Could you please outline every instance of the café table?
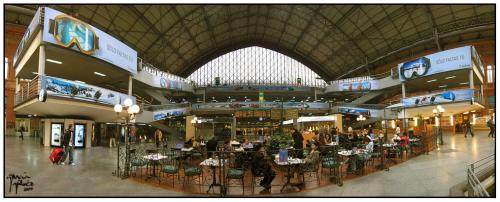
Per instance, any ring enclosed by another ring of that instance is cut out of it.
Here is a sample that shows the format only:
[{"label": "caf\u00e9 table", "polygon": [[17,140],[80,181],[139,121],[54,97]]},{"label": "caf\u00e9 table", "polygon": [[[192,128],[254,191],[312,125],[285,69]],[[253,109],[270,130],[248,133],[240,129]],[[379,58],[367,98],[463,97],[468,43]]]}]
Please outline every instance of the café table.
[{"label": "caf\u00e9 table", "polygon": [[422,149],[423,144],[421,143],[421,139],[417,138],[411,138],[413,139],[409,139],[410,145],[410,153],[413,154],[414,154],[413,146],[414,148],[417,145],[419,145],[421,151]]},{"label": "caf\u00e9 table", "polygon": [[397,162],[394,158],[390,158],[389,154],[391,150],[398,149],[394,147],[396,147],[399,145],[395,143],[389,143],[387,144],[383,144],[384,151],[385,150],[387,150],[388,157],[393,163],[397,164]]},{"label": "caf\u00e9 table", "polygon": [[348,150],[340,151],[337,153],[341,156],[348,158],[348,161],[351,163],[348,163],[348,172],[353,172],[357,170],[356,165],[356,158],[355,160],[356,155],[364,154],[368,151],[366,151],[363,149],[356,149],[355,151],[351,150]]},{"label": "caf\u00e9 table", "polygon": [[155,153],[157,154],[151,154],[144,156],[143,155],[143,159],[145,159],[149,161],[153,164],[153,170],[152,175],[149,176],[145,179],[147,180],[151,178],[158,178],[158,176],[156,174],[156,166],[160,160],[162,160],[168,158],[168,156],[165,156],[159,153]]},{"label": "caf\u00e9 table", "polygon": [[302,159],[296,158],[288,158],[288,160],[286,161],[279,161],[279,156],[277,155],[274,162],[275,162],[275,164],[281,167],[286,167],[287,171],[287,180],[286,182],[280,190],[280,192],[283,192],[287,187],[290,188],[296,187],[299,185],[297,184],[292,184],[290,180],[293,175],[293,173],[291,173],[293,167],[294,168],[304,164],[306,162]]},{"label": "caf\u00e9 table", "polygon": [[[219,183],[217,183],[216,174],[216,169],[219,168],[219,172],[222,172],[220,171],[221,165],[223,166],[227,164],[227,159],[218,159],[208,158],[210,159],[206,159],[199,164],[202,166],[207,166],[211,168],[213,175],[212,184],[210,184],[209,188],[206,192],[208,193],[213,187],[217,186],[221,187],[221,191],[222,189],[222,183],[221,185],[222,179],[219,179]],[[221,176],[222,178],[222,175]]]}]

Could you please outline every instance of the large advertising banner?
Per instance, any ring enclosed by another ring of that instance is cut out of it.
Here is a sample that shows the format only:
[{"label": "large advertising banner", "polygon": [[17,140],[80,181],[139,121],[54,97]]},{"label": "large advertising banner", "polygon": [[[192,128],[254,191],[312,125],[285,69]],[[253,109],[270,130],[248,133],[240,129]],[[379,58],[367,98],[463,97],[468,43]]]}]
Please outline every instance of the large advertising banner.
[{"label": "large advertising banner", "polygon": [[424,56],[408,62],[398,64],[399,79],[402,81],[405,81],[423,77],[439,73],[451,71],[461,69],[465,69],[472,68],[471,46],[466,46],[464,47],[456,48]]},{"label": "large advertising banner", "polygon": [[368,91],[374,89],[378,89],[379,87],[378,81],[374,80],[370,80],[368,81],[349,82],[347,82],[338,84],[338,89],[341,91]]},{"label": "large advertising banner", "polygon": [[104,32],[84,22],[56,10],[46,7],[45,8],[43,36],[43,41],[58,45],[63,47],[70,48],[74,50],[94,57],[103,60],[126,70],[133,74],[137,74],[137,52],[119,40]]},{"label": "large advertising banner", "polygon": [[85,146],[85,125],[83,124],[75,124],[74,129],[74,146],[80,148]]},{"label": "large advertising banner", "polygon": [[187,109],[185,108],[178,108],[176,109],[172,109],[157,111],[153,112],[153,118],[155,121],[160,120],[167,119],[165,118],[177,116],[182,116],[187,114]]},{"label": "large advertising banner", "polygon": [[76,99],[110,105],[114,105],[119,103],[122,104],[126,98],[131,98],[135,102],[135,97],[128,96],[128,95],[102,88],[85,84],[49,76],[44,76],[43,81],[47,95]]},{"label": "large advertising banner", "polygon": [[338,110],[339,113],[348,114],[359,115],[370,116],[371,114],[369,109],[352,108],[346,107],[339,107]]},{"label": "large advertising banner", "polygon": [[449,103],[463,101],[467,101],[472,100],[474,94],[474,90],[472,89],[466,89],[462,90],[458,90],[446,91],[443,92],[430,94],[422,96],[409,97],[402,100],[403,106],[408,107],[412,107],[430,105],[436,104]]},{"label": "large advertising banner", "polygon": [[225,109],[231,110],[238,109],[275,109],[283,107],[285,109],[329,109],[329,103],[313,102],[283,102],[285,103],[277,102],[224,102],[222,103],[211,103],[197,104],[193,104],[193,109],[220,109],[218,110]]},{"label": "large advertising banner", "polygon": [[249,85],[248,86],[242,85],[240,86],[215,86],[207,87],[207,92],[226,92],[241,91],[256,92],[254,91],[267,92],[275,91],[279,92],[283,91],[306,92],[311,91],[311,87],[299,86],[275,86],[257,85],[253,86]]},{"label": "large advertising banner", "polygon": [[32,20],[26,29],[26,30],[22,38],[18,47],[17,48],[15,53],[13,57],[13,64],[16,65],[19,57],[24,51],[24,49],[29,46],[27,46],[31,40],[31,39],[35,34],[37,29],[41,23],[40,21],[41,17],[40,16],[41,11],[40,7],[36,12]]}]

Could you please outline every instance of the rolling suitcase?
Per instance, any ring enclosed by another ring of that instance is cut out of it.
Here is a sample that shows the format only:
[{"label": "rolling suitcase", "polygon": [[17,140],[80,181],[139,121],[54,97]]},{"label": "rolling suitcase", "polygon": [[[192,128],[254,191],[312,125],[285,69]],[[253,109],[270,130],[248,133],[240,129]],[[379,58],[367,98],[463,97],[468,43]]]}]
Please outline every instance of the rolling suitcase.
[{"label": "rolling suitcase", "polygon": [[62,157],[64,152],[62,148],[54,148],[49,157],[49,160],[54,164],[60,163],[58,162],[60,161]]}]

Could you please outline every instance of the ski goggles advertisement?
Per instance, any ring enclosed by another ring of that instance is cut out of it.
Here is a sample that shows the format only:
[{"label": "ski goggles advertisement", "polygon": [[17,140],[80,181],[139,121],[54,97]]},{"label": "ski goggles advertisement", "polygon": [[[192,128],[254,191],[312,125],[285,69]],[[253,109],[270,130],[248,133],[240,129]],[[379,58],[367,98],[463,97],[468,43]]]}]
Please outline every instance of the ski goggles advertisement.
[{"label": "ski goggles advertisement", "polygon": [[309,102],[305,103],[299,102],[283,102],[285,103],[277,102],[233,102],[231,103],[225,102],[223,103],[213,103],[197,104],[193,104],[193,109],[225,109],[229,110],[240,109],[266,109],[281,108],[282,105],[284,109],[323,109],[329,109],[329,103]]},{"label": "ski goggles advertisement", "polygon": [[423,77],[439,73],[462,69],[472,68],[472,58],[471,53],[472,51],[471,46],[462,47],[436,53],[415,59],[398,65],[399,73],[399,78],[401,81],[405,81]]},{"label": "ski goggles advertisement", "polygon": [[370,110],[366,109],[353,108],[339,107],[338,110],[339,113],[347,114],[360,115],[370,116]]},{"label": "ski goggles advertisement", "polygon": [[40,20],[40,7],[35,14],[32,20],[26,29],[25,33],[24,33],[23,37],[20,42],[13,57],[13,64],[16,65],[16,63],[19,57],[24,51],[25,48],[27,48],[29,43],[31,39],[35,34],[37,29],[41,23]]},{"label": "ski goggles advertisement", "polygon": [[158,111],[153,112],[153,118],[155,121],[165,119],[169,117],[182,116],[186,115],[187,111],[186,108],[176,108],[178,109],[173,109]]},{"label": "ski goggles advertisement", "polygon": [[431,94],[422,96],[411,97],[403,99],[402,102],[405,107],[410,107],[430,105],[436,104],[449,103],[463,101],[467,101],[472,99],[474,94],[474,90],[472,89],[465,89],[466,90],[443,91],[445,92]]},{"label": "ski goggles advertisement", "polygon": [[360,82],[355,82],[343,83],[339,84],[339,90],[342,91],[368,91],[372,89],[372,83],[376,82],[374,81],[362,81]]},{"label": "ski goggles advertisement", "polygon": [[53,9],[45,7],[43,38],[44,41],[64,47],[69,48],[105,61],[131,72],[133,74],[137,74],[137,52],[120,41],[98,29],[88,24],[70,16]]},{"label": "ski goggles advertisement", "polygon": [[[124,100],[129,97],[128,95],[109,90],[94,86],[79,83],[63,79],[53,77],[45,76],[43,80],[47,94],[53,96],[64,97],[86,101],[93,102],[110,105],[114,105],[119,103],[123,104]],[[130,97],[133,101],[135,104],[135,97]]]}]

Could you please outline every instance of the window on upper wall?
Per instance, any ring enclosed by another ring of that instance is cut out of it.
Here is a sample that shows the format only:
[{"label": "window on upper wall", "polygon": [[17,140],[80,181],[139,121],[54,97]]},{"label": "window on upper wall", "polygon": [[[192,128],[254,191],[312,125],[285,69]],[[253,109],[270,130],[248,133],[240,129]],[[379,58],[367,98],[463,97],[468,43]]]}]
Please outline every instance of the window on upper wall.
[{"label": "window on upper wall", "polygon": [[494,66],[490,65],[488,65],[487,68],[487,79],[488,83],[493,83],[494,77]]}]

